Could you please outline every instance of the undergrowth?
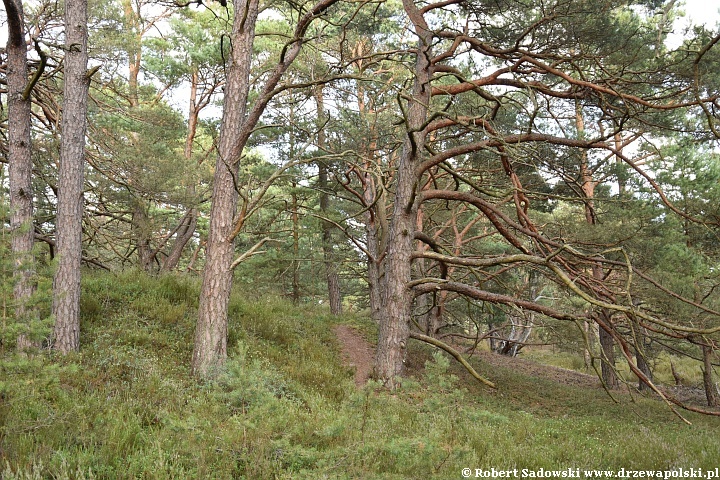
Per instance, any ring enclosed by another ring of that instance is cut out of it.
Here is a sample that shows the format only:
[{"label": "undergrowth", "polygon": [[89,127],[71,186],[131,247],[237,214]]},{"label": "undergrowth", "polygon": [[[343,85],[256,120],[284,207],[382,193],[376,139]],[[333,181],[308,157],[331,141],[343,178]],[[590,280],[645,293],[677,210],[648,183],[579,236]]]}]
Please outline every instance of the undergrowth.
[{"label": "undergrowth", "polygon": [[[355,388],[350,369],[343,367],[331,326],[339,320],[314,307],[296,307],[271,296],[248,303],[240,290],[233,294],[230,310],[230,357],[223,374],[213,383],[199,384],[188,376],[199,286],[194,278],[178,276],[150,277],[137,273],[90,273],[83,281],[81,352],[63,357],[44,351],[28,358],[4,354],[0,364],[0,471],[3,479],[68,478],[367,479],[461,478],[461,468],[582,468],[625,469],[715,468],[720,457],[716,419],[693,415],[693,426],[685,426],[660,402],[639,397],[615,403],[600,389],[572,387],[481,364],[476,367],[500,386],[495,392],[479,385],[445,356],[414,344],[412,356],[426,361],[391,394],[372,382],[362,389]],[[372,331],[373,325],[362,318],[344,317],[340,321],[362,326],[362,332]]]}]

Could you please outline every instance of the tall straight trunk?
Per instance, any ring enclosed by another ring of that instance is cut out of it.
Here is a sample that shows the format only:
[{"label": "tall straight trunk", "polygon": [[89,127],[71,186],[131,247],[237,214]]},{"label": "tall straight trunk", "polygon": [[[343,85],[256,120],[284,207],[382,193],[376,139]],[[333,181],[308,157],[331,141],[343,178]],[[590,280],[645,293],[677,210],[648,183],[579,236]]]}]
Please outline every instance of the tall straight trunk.
[{"label": "tall straight trunk", "polygon": [[292,195],[292,226],[293,249],[292,272],[292,297],[294,305],[299,305],[300,299],[299,270],[300,265],[299,254],[299,224],[298,201],[296,190],[297,184],[293,180],[292,185],[293,192]]},{"label": "tall straight trunk", "polygon": [[64,95],[62,109],[60,156],[56,223],[58,264],[53,284],[53,314],[55,318],[54,339],[54,349],[64,353],[78,349],[80,332],[79,311],[81,269],[84,166],[84,155],[89,78],[87,74],[87,0],[66,0],[64,18],[66,42],[64,65]]},{"label": "tall straight trunk", "polygon": [[[388,223],[382,223],[385,216],[385,203],[384,194],[376,191],[374,179],[366,168],[363,181],[363,193],[365,204],[375,206],[367,209],[364,215],[366,242],[368,252],[367,267],[367,278],[369,289],[369,300],[372,319],[379,324],[382,316],[382,289],[383,279],[382,266],[383,262],[382,257],[385,247],[383,239],[387,231],[382,227]],[[382,195],[376,203],[375,195]]]},{"label": "tall straight trunk", "polygon": [[234,241],[244,222],[244,212],[235,219],[238,200],[236,181],[242,152],[263,111],[274,95],[277,86],[284,74],[300,53],[305,32],[312,22],[338,0],[321,0],[298,19],[294,36],[273,70],[269,74],[251,110],[247,109],[253,43],[258,12],[258,0],[242,0],[235,3],[235,15],[231,37],[232,50],[225,88],[223,118],[218,146],[218,154],[213,184],[213,192],[206,252],[206,260],[199,304],[192,363],[192,373],[199,378],[211,378],[224,363],[227,357],[228,307],[232,285]]},{"label": "tall straight trunk", "polygon": [[233,261],[235,216],[238,202],[238,193],[236,185],[240,156],[253,125],[247,125],[246,116],[253,42],[258,11],[258,0],[246,0],[235,3],[235,11],[245,13],[235,16],[232,34],[232,49],[224,95],[223,114],[214,179],[205,265],[200,296],[192,362],[192,371],[195,376],[202,378],[212,377],[224,363],[227,357],[228,307],[232,285],[233,272],[231,266]]},{"label": "tall straight trunk", "polygon": [[411,0],[403,0],[403,5],[419,39],[417,47],[413,91],[408,101],[407,112],[406,136],[397,170],[397,179],[392,218],[390,222],[383,288],[383,309],[379,331],[376,362],[376,375],[388,388],[393,389],[397,386],[397,378],[403,374],[412,317],[412,293],[408,285],[411,279],[411,255],[413,250],[414,232],[417,220],[417,180],[416,169],[425,146],[426,136],[423,126],[427,118],[430,99],[431,66],[429,62],[431,55],[432,35],[420,11]]},{"label": "tall straight trunk", "polygon": [[142,57],[142,52],[140,47],[142,40],[142,35],[139,23],[140,10],[138,4],[138,12],[135,11],[132,0],[123,0],[122,2],[125,25],[125,31],[136,36],[126,44],[127,48],[126,52],[128,56],[128,100],[132,109],[139,106],[138,82]]},{"label": "tall straight trunk", "polygon": [[[618,386],[619,382],[615,368],[614,340],[611,334],[603,328],[599,328],[598,334],[601,351],[601,373],[604,384],[609,388],[614,388]],[[581,187],[584,197],[584,207],[586,223],[593,226],[597,224],[597,219],[594,207],[594,192],[598,182],[594,180],[592,172],[589,167],[587,154],[584,150],[581,155],[580,173]],[[576,101],[576,125],[579,138],[583,138],[585,133],[583,116],[581,104]],[[601,310],[595,313],[608,327],[612,328],[612,314],[606,310]],[[592,273],[595,280],[602,281],[604,275],[602,269],[599,265],[593,265]]]},{"label": "tall straight trunk", "polygon": [[[367,128],[368,135],[360,143],[362,150],[358,152],[364,160],[363,168],[356,170],[362,189],[362,201],[365,208],[363,216],[367,254],[367,281],[369,289],[369,301],[372,319],[377,323],[381,323],[382,301],[383,256],[385,251],[388,228],[386,208],[386,196],[383,188],[378,188],[375,176],[371,173],[378,165],[377,153],[378,137],[375,122],[371,120],[370,115],[375,113],[369,109],[365,99],[364,82],[358,81],[356,85],[356,94],[359,117]],[[370,58],[370,42],[366,39],[360,39],[356,44],[353,50],[353,54],[357,59],[354,64],[358,70],[358,76],[362,77],[367,67],[364,58]]]},{"label": "tall straight trunk", "polygon": [[[378,188],[376,179],[372,172],[376,168],[378,160],[376,154],[378,142],[377,131],[374,122],[369,122],[367,140],[360,143],[365,146],[365,150],[360,152],[365,159],[363,168],[357,172],[362,188],[362,195],[363,203],[366,207],[363,215],[367,255],[367,279],[369,290],[369,301],[372,319],[377,323],[381,323],[382,301],[383,255],[385,251],[388,228],[388,222],[386,210],[386,197],[384,188]],[[361,118],[368,118],[369,114],[364,98],[365,94],[362,82],[357,82],[358,111]],[[357,54],[360,58],[364,54],[361,48],[363,44],[359,42]],[[360,72],[364,71],[361,67]]]},{"label": "tall straight trunk", "polygon": [[[11,220],[10,218],[11,248],[13,260],[13,269],[15,316],[20,321],[27,322],[31,313],[27,307],[29,299],[35,291],[36,287],[34,280],[34,262],[32,252],[34,239],[33,218],[32,167],[31,144],[31,105],[29,92],[25,93],[28,82],[27,49],[24,32],[24,14],[21,0],[4,0],[8,26],[7,57],[8,123],[8,153]],[[20,334],[16,340],[19,351],[35,345],[25,334]]]},{"label": "tall straight trunk", "polygon": [[[342,298],[336,260],[333,251],[332,223],[323,219],[329,215],[328,172],[327,164],[321,160],[317,162],[318,168],[318,188],[320,192],[319,205],[323,220],[321,220],[323,258],[325,270],[330,310],[333,315],[340,315],[342,311]],[[315,88],[315,96],[317,111],[317,125],[318,129],[317,138],[318,149],[322,152],[326,149],[326,137],[323,125],[325,115],[323,91],[323,84]]]}]

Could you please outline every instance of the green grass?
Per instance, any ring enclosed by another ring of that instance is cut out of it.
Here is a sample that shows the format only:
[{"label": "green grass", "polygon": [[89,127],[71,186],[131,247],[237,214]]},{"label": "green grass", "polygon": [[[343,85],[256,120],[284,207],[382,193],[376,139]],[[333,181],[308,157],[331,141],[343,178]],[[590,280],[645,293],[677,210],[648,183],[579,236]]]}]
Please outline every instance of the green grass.
[{"label": "green grass", "polygon": [[[684,386],[702,387],[703,383],[702,372],[702,363],[697,359],[668,354],[667,352],[661,352],[650,358],[655,382],[666,385],[675,385],[676,381],[672,373],[673,365]],[[568,369],[586,373],[593,373],[593,371],[586,371],[583,358],[579,355],[568,352],[558,351],[547,349],[525,349],[522,353],[522,357],[544,364]],[[620,356],[617,360],[617,369],[622,378],[630,382],[637,382],[638,378],[632,373],[624,359]]]},{"label": "green grass", "polygon": [[[719,458],[718,419],[689,414],[693,426],[685,425],[660,402],[640,397],[615,403],[601,389],[575,388],[478,363],[479,371],[500,385],[496,392],[480,386],[453,362],[413,342],[412,359],[413,373],[397,392],[390,393],[372,383],[362,390],[355,389],[350,369],[343,367],[331,328],[336,320],[321,309],[293,307],[277,297],[248,302],[236,291],[231,301],[230,358],[225,372],[215,383],[202,385],[188,377],[199,286],[195,280],[178,276],[152,278],[136,273],[116,275],[92,273],[83,282],[81,353],[61,357],[44,352],[28,359],[7,354],[0,359],[0,470],[2,478],[50,478],[387,479],[461,479],[461,468],[693,468],[715,469]],[[375,326],[363,318],[348,316],[342,319],[371,336]]]}]

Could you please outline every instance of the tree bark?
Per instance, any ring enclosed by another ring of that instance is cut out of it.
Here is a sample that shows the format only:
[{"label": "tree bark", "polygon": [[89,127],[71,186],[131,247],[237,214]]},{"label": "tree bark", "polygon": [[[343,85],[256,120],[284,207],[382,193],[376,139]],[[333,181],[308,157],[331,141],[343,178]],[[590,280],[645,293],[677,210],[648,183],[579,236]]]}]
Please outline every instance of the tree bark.
[{"label": "tree bark", "polygon": [[[615,362],[614,341],[612,335],[602,328],[599,328],[599,339],[602,352],[601,353],[601,372],[603,383],[609,388],[615,388],[619,386],[619,382],[615,368]],[[599,314],[607,325],[611,325],[610,315],[604,310],[597,313]]]},{"label": "tree bark", "polygon": [[712,407],[716,407],[720,406],[720,401],[717,384],[713,381],[713,371],[712,358],[714,351],[711,345],[705,344],[702,345],[703,359],[703,382],[708,406]]},{"label": "tree bark", "polygon": [[412,292],[408,285],[411,280],[411,259],[417,216],[418,201],[416,168],[420,162],[426,139],[424,124],[427,118],[431,89],[431,57],[432,35],[420,11],[411,0],[404,0],[403,5],[413,25],[419,40],[415,54],[416,58],[413,91],[408,101],[406,123],[407,132],[397,170],[397,179],[392,218],[389,229],[385,274],[383,284],[383,309],[380,326],[376,362],[376,373],[379,380],[391,390],[397,386],[397,378],[403,375],[412,315]]},{"label": "tree bark", "polygon": [[243,0],[235,4],[235,11],[245,15],[236,15],[233,23],[231,55],[224,95],[223,114],[214,179],[209,229],[206,250],[206,261],[203,275],[192,361],[192,373],[201,378],[213,377],[226,361],[227,351],[228,306],[232,287],[234,243],[233,232],[238,201],[236,182],[241,154],[253,125],[247,125],[246,118],[252,51],[258,12],[258,0]]},{"label": "tree bark", "polygon": [[[13,292],[16,319],[26,324],[32,314],[26,305],[36,289],[34,278],[35,269],[32,251],[34,241],[31,136],[31,102],[29,93],[25,97],[25,91],[28,81],[27,48],[24,31],[24,14],[21,0],[4,0],[8,26],[7,57],[8,122],[8,153],[11,219],[10,224],[14,287]],[[17,342],[18,351],[38,345],[23,334],[18,335]]]},{"label": "tree bark", "polygon": [[227,337],[228,307],[232,284],[232,270],[235,236],[242,226],[244,218],[235,218],[238,200],[236,182],[240,159],[244,148],[263,111],[274,94],[275,87],[302,49],[302,40],[309,25],[337,0],[321,0],[313,6],[298,20],[292,41],[286,47],[283,54],[273,70],[269,74],[251,110],[247,109],[253,44],[258,13],[258,0],[243,0],[236,3],[231,40],[232,49],[225,90],[223,114],[213,186],[213,192],[206,252],[206,259],[199,305],[191,372],[202,379],[212,377],[224,363],[227,357]]},{"label": "tree bark", "polygon": [[[195,207],[191,207],[183,219],[169,253],[162,266],[161,271],[165,272],[173,270],[177,267],[181,258],[186,245],[192,238],[197,227],[198,211]],[[197,71],[194,71],[191,76],[191,84],[189,104],[188,127],[183,154],[185,160],[189,162],[192,158],[194,140],[196,136],[200,110],[197,105],[197,96],[199,77]],[[188,198],[194,203],[195,193],[195,185],[191,183],[186,189]]]},{"label": "tree bark", "polygon": [[[327,163],[320,159],[317,163],[318,169],[318,189],[320,193],[319,203],[322,218],[321,222],[323,259],[325,268],[328,296],[331,314],[339,316],[342,312],[342,298],[336,260],[333,251],[332,223],[324,220],[329,214],[328,173]],[[326,149],[326,137],[323,122],[325,115],[323,91],[322,85],[315,88],[315,96],[317,111],[317,145],[321,153]]]},{"label": "tree bark", "polygon": [[363,193],[367,205],[376,205],[372,209],[368,208],[364,214],[365,224],[366,243],[368,252],[367,267],[367,280],[369,288],[369,301],[372,319],[379,324],[382,316],[382,289],[383,277],[382,268],[383,262],[382,257],[385,247],[382,238],[387,232],[381,227],[382,223],[379,219],[379,214],[384,214],[385,204],[384,197],[375,203],[375,195],[379,194],[375,190],[373,178],[369,172],[364,172]]},{"label": "tree bark", "polygon": [[[368,127],[367,149],[363,152],[365,160],[362,170],[357,171],[362,187],[362,195],[365,212],[363,212],[366,246],[368,252],[367,267],[367,280],[369,288],[369,300],[372,319],[379,324],[381,320],[383,269],[384,261],[383,256],[386,249],[388,226],[384,185],[379,188],[375,177],[372,172],[377,164],[377,131],[373,121]],[[362,100],[364,93],[362,82],[358,82],[358,109],[362,119],[367,117],[366,104]]]},{"label": "tree bark", "polygon": [[63,353],[78,350],[80,329],[79,311],[82,247],[82,228],[85,136],[89,79],[87,75],[87,0],[66,0],[65,17],[66,54],[64,61],[64,94],[62,110],[60,157],[56,224],[58,265],[53,284],[53,313],[55,318],[54,339],[54,348]]},{"label": "tree bark", "polygon": [[137,254],[138,266],[143,270],[147,272],[151,271],[155,256],[151,247],[149,235],[150,229],[149,225],[150,221],[142,198],[135,198],[132,219],[133,240]]},{"label": "tree bark", "polygon": [[[598,335],[601,348],[601,374],[604,384],[609,388],[615,388],[620,384],[615,368],[614,341],[612,335],[601,327]],[[593,173],[589,166],[587,152],[583,150],[581,154],[580,174],[581,188],[584,195],[584,211],[587,224],[594,226],[598,223],[594,205],[594,192],[598,182],[593,179]],[[584,120],[581,103],[576,102],[576,126],[579,139],[583,139],[585,135]],[[608,327],[612,328],[612,316],[606,309],[595,312]],[[601,265],[593,265],[592,270],[593,277],[599,282],[603,281],[603,273]]]},{"label": "tree bark", "polygon": [[[646,358],[646,335],[643,327],[639,327],[636,333],[636,343],[635,350],[637,367],[649,380],[653,381],[653,375],[651,367]],[[638,386],[639,391],[646,391],[651,389],[646,383],[639,379]]]}]

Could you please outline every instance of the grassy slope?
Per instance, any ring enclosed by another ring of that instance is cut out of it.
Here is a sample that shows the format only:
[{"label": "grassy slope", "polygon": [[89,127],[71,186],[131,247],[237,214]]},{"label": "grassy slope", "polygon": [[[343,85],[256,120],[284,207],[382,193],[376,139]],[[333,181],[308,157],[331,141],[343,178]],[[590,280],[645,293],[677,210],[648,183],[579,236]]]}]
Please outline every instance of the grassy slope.
[{"label": "grassy slope", "polygon": [[[3,478],[376,478],[461,478],[461,468],[597,468],[620,469],[715,468],[720,457],[720,444],[715,440],[719,419],[690,416],[695,424],[686,427],[661,403],[643,398],[616,404],[599,389],[572,387],[522,375],[509,369],[478,367],[501,387],[493,393],[475,383],[455,365],[417,345],[413,356],[428,366],[392,395],[372,385],[356,391],[350,371],[340,365],[340,356],[330,328],[336,320],[318,310],[294,307],[271,297],[247,303],[238,291],[231,303],[230,360],[226,374],[214,384],[199,385],[188,377],[198,286],[194,281],[177,277],[150,278],[137,274],[93,274],[84,280],[82,353],[62,358],[41,354],[29,360],[5,355],[0,360],[0,470]],[[361,319],[343,318],[372,333],[373,327]]]}]

